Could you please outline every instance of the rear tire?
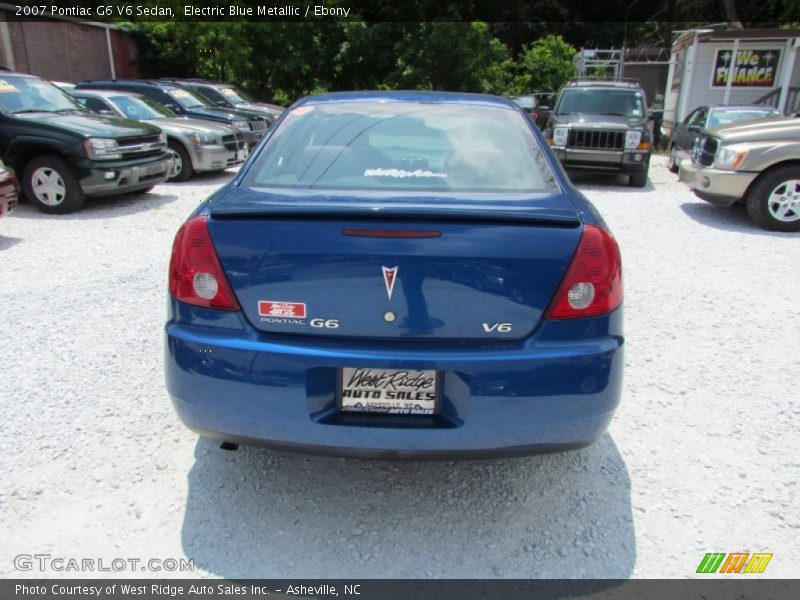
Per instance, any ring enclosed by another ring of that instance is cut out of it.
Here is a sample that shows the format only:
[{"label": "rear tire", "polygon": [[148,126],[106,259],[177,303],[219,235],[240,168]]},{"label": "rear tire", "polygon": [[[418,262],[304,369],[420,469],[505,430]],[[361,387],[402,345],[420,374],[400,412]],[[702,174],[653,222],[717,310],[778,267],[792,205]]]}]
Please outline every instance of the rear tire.
[{"label": "rear tire", "polygon": [[80,209],[85,201],[85,195],[71,166],[61,158],[51,155],[43,155],[35,158],[29,162],[25,169],[23,179],[23,187],[28,201],[42,212],[50,214],[66,214]]},{"label": "rear tire", "polygon": [[174,151],[178,156],[179,164],[176,165],[175,174],[168,179],[168,181],[181,182],[186,181],[193,176],[194,172],[190,157],[184,146],[177,142],[172,140],[168,141],[168,147]]},{"label": "rear tire", "polygon": [[800,231],[800,168],[793,166],[785,166],[768,173],[756,181],[748,192],[746,201],[748,213],[755,223],[765,229],[773,231],[790,232]]},{"label": "rear tire", "polygon": [[674,145],[670,145],[670,152],[668,162],[668,168],[670,172],[677,174],[679,171],[679,166],[677,160],[677,152]]}]

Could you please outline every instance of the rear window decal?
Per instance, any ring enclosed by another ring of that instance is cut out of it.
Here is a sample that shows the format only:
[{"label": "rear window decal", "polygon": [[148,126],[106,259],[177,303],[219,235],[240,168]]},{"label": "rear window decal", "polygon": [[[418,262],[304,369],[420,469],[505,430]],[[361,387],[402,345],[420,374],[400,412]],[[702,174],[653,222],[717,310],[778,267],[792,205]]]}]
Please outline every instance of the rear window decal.
[{"label": "rear window decal", "polygon": [[419,178],[447,178],[447,174],[428,170],[418,169],[411,171],[393,168],[388,169],[380,168],[375,168],[371,169],[365,169],[364,173],[364,177],[383,177],[406,178],[410,177]]}]

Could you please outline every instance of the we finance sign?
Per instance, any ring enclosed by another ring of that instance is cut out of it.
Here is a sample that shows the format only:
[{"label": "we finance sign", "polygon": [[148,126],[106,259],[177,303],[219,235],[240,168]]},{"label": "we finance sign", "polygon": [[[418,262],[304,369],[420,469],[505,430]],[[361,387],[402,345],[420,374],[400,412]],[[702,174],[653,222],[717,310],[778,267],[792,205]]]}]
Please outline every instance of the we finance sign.
[{"label": "we finance sign", "polygon": [[777,69],[780,61],[781,49],[748,49],[736,51],[735,58],[733,51],[729,49],[716,49],[715,66],[712,78],[712,87],[726,87],[730,72],[731,62],[734,61],[732,86],[739,87],[774,87],[776,83]]}]

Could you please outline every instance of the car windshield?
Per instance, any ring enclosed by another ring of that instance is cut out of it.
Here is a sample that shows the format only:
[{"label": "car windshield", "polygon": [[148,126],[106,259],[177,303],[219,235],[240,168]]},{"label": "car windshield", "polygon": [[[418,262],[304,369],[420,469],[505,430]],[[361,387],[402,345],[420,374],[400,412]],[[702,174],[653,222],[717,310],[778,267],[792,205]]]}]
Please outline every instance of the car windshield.
[{"label": "car windshield", "polygon": [[760,119],[770,117],[779,116],[781,112],[773,111],[750,109],[745,109],[741,110],[722,110],[712,111],[708,121],[708,129],[741,121]]},{"label": "car windshield", "polygon": [[237,90],[233,88],[226,87],[220,89],[220,92],[231,102],[235,104],[245,104],[250,102],[243,93],[238,92]]},{"label": "car windshield", "polygon": [[121,95],[109,97],[109,100],[130,119],[141,120],[159,119],[163,118],[174,117],[175,113],[152,99],[142,96],[125,96]]},{"label": "car windshield", "polygon": [[535,137],[521,114],[505,108],[462,104],[430,104],[386,101],[382,102],[340,102],[301,106],[292,110],[272,136],[248,174],[244,184],[254,187],[276,187],[381,190],[537,192],[558,189],[553,174]]},{"label": "car windshield", "polygon": [[588,88],[572,88],[563,90],[555,113],[559,115],[576,114],[599,114],[637,118],[643,116],[644,110],[641,91],[627,90]]},{"label": "car windshield", "polygon": [[188,90],[180,88],[169,88],[165,90],[170,97],[183,108],[186,109],[211,106],[212,105],[196,94]]},{"label": "car windshield", "polygon": [[0,109],[8,113],[84,111],[85,109],[73,98],[68,94],[54,85],[41,79],[30,77],[17,77],[5,75],[0,75]]}]

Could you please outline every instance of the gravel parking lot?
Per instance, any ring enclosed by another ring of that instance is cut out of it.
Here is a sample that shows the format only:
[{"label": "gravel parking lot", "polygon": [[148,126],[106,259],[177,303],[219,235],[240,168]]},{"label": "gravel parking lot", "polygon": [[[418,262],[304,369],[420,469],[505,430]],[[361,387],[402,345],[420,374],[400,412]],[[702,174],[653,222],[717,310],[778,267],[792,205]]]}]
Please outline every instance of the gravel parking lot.
[{"label": "gravel parking lot", "polygon": [[[775,553],[764,576],[800,576],[799,422],[800,278],[797,235],[757,230],[743,208],[722,209],[700,202],[666,170],[664,157],[655,157],[648,187],[636,190],[611,177],[575,176],[578,184],[601,211],[621,244],[626,280],[627,372],[622,403],[608,434],[594,446],[572,453],[491,461],[447,463],[375,462],[314,457],[248,448],[229,453],[185,430],[174,414],[162,382],[162,343],[167,267],[173,234],[190,211],[231,174],[160,186],[151,194],[90,201],[81,212],[62,217],[43,215],[25,204],[0,224],[0,296],[2,437],[0,441],[0,576],[26,576],[13,568],[15,554],[44,554],[67,558],[191,558],[198,575],[233,577],[681,577],[693,575],[704,552],[763,551]],[[180,573],[127,571],[94,575],[177,577]],[[82,575],[34,569],[29,576]]]}]

